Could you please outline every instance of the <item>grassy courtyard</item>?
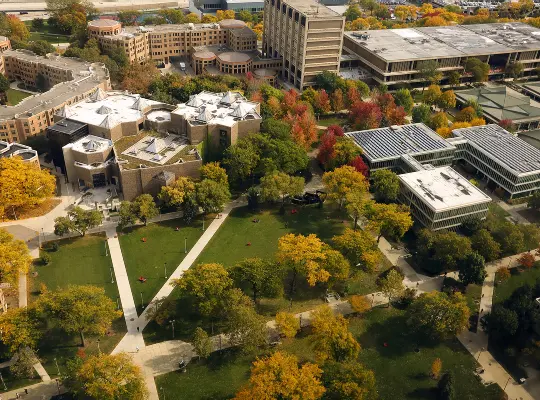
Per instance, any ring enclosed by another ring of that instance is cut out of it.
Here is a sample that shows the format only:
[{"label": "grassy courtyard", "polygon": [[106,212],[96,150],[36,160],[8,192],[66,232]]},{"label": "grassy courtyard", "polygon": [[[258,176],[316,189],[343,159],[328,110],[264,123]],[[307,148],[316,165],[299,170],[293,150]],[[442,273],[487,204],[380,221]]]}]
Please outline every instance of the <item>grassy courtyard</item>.
[{"label": "grassy courtyard", "polygon": [[[165,265],[167,269],[167,277],[171,274],[185,257],[185,241],[187,237],[187,248],[188,252],[197,241],[203,232],[201,218],[196,218],[190,225],[186,225],[182,220],[173,220],[150,224],[146,226],[131,228],[119,233],[119,239],[134,299],[140,311],[141,308],[141,292],[146,305],[166,282],[165,275]],[[147,279],[144,283],[138,280],[141,276]],[[177,226],[180,231],[175,231]],[[147,242],[142,242],[144,237]]]},{"label": "grassy courtyard", "polygon": [[[429,377],[431,364],[435,358],[441,358],[443,365],[443,371],[453,371],[455,378],[456,399],[477,399],[490,400],[500,399],[500,389],[495,385],[484,388],[473,374],[476,364],[475,360],[456,339],[433,345],[426,344],[424,340],[408,333],[410,329],[406,324],[404,312],[399,310],[386,308],[376,308],[361,318],[350,319],[350,329],[362,346],[358,360],[374,371],[380,399],[436,399],[435,389],[437,382]],[[156,384],[160,391],[160,397],[171,400],[192,399],[227,399],[234,395],[248,380],[251,362],[254,358],[239,354],[234,351],[229,351],[221,355],[215,354],[206,361],[197,362],[187,367],[187,373],[174,372],[157,377]],[[296,354],[301,361],[316,362],[312,347],[312,338],[307,334],[282,345],[281,350]]]},{"label": "grassy courtyard", "polygon": [[8,105],[12,106],[16,105],[22,101],[25,98],[29,97],[31,94],[18,90],[10,88],[6,92],[7,97]]},{"label": "grassy courtyard", "polygon": [[516,269],[511,269],[512,274],[510,278],[504,282],[496,284],[494,294],[494,303],[501,303],[511,296],[512,293],[518,288],[527,284],[534,285],[539,278],[540,280],[540,268],[537,263],[534,268],[521,272]]},{"label": "grassy courtyard", "polygon": [[344,116],[339,116],[327,117],[321,116],[317,122],[317,125],[323,126],[327,127],[333,125],[337,125],[341,126],[347,122],[347,118]]},{"label": "grassy courtyard", "polygon": [[25,24],[30,31],[30,36],[28,40],[33,41],[43,40],[52,43],[52,44],[65,43],[69,42],[70,36],[62,33],[58,31],[53,27],[48,25],[48,20],[43,20],[43,26],[37,30],[32,26],[32,21],[24,21]]}]

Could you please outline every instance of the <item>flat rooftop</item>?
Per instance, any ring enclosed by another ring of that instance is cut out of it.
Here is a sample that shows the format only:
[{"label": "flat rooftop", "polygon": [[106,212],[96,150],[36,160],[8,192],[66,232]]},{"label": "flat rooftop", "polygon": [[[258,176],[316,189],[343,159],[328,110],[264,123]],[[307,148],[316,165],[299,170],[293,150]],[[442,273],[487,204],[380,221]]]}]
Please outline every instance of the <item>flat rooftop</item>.
[{"label": "flat rooftop", "polygon": [[75,151],[82,153],[88,154],[92,153],[101,152],[113,146],[113,142],[111,140],[92,135],[88,135],[83,137],[75,142],[67,145],[64,147],[71,147]]},{"label": "flat rooftop", "polygon": [[71,120],[66,118],[47,128],[49,130],[55,131],[67,135],[72,135],[80,129],[86,126],[87,124],[77,121]]},{"label": "flat rooftop", "polygon": [[332,18],[343,18],[340,14],[333,10],[313,0],[284,0],[283,3],[287,4],[293,8],[309,17],[310,19],[319,18],[323,19]]},{"label": "flat rooftop", "polygon": [[521,175],[540,174],[540,151],[528,143],[510,133],[499,126],[494,124],[453,130],[453,136],[466,138],[469,143],[480,150],[489,157],[493,159],[515,175]]},{"label": "flat rooftop", "polygon": [[46,92],[25,98],[21,102],[14,106],[0,106],[0,120],[13,119],[21,117],[26,113],[30,116],[61,105],[79,94],[89,92],[101,82],[108,79],[109,75],[105,66],[99,63],[89,63],[78,59],[55,56],[48,57],[38,56],[31,52],[24,50],[9,50],[3,52],[3,56],[7,56],[19,58],[36,63],[54,66],[72,71],[73,79],[70,81],[59,83]]},{"label": "flat rooftop", "polygon": [[38,156],[37,152],[28,146],[17,143],[9,143],[4,141],[0,141],[0,158],[7,158],[15,156],[19,156],[23,158],[23,160],[28,160]]},{"label": "flat rooftop", "polygon": [[465,25],[378,30],[345,32],[346,36],[379,57],[390,62],[404,60],[461,57],[472,55],[483,55],[493,53],[506,53],[536,49],[540,49],[540,29],[521,23],[493,23],[491,24]]},{"label": "flat rooftop", "polygon": [[489,203],[492,199],[449,166],[434,168],[405,174],[397,175],[401,182],[418,196],[424,203],[437,212],[441,212],[452,209],[464,207],[476,204]]},{"label": "flat rooftop", "polygon": [[362,149],[364,155],[369,161],[373,162],[397,158],[405,154],[413,155],[456,148],[422,123],[415,123],[406,125],[381,128],[370,130],[350,132],[344,134],[350,138]]},{"label": "flat rooftop", "polygon": [[143,33],[153,33],[151,32],[159,33],[197,31],[204,31],[212,29],[242,29],[246,28],[250,30],[247,26],[245,22],[238,20],[221,20],[223,21],[212,23],[203,23],[195,24],[191,23],[181,24],[147,25],[133,26],[126,26],[122,28],[121,34],[109,36],[112,38],[119,37],[127,37]]},{"label": "flat rooftop", "polygon": [[176,110],[172,111],[172,114],[181,115],[193,125],[210,124],[218,124],[231,127],[241,120],[254,119],[261,119],[260,115],[256,111],[258,104],[247,100],[239,93],[235,92],[216,93],[203,91],[196,95],[192,95],[187,103],[180,104]]}]

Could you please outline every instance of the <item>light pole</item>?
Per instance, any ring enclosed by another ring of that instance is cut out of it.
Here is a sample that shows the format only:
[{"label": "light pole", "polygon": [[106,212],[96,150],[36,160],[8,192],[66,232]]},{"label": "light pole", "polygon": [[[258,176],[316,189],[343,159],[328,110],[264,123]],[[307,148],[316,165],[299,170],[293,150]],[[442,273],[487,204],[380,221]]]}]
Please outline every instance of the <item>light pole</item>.
[{"label": "light pole", "polygon": [[97,341],[98,353],[101,353],[100,348],[100,340],[98,337]]},{"label": "light pole", "polygon": [[164,388],[162,387],[160,387],[160,389],[162,393],[162,399],[165,400]]},{"label": "light pole", "polygon": [[203,221],[202,227],[203,232],[205,229],[205,218],[203,214],[203,220],[202,223]]},{"label": "light pole", "polygon": [[143,295],[142,291],[141,293],[140,291],[141,301],[141,307],[144,308]]},{"label": "light pole", "polygon": [[164,264],[165,278],[165,279],[169,278],[167,276],[167,265],[165,261]]},{"label": "light pole", "polygon": [[120,299],[121,298],[117,297],[117,309],[120,309]]},{"label": "light pole", "polygon": [[187,254],[187,237],[185,237],[185,254]]},{"label": "light pole", "polygon": [[504,387],[503,391],[505,391],[508,384],[511,379],[510,375]]},{"label": "light pole", "polygon": [[175,321],[174,319],[170,321],[172,328],[172,336],[173,340],[175,336],[175,330],[174,332],[175,327],[174,326]]},{"label": "light pole", "polygon": [[58,394],[60,394],[60,386],[58,377],[57,379],[55,379],[57,386]]},{"label": "light pole", "polygon": [[114,283],[114,278],[113,269],[114,268],[110,267],[111,281],[111,283]]},{"label": "light pole", "polygon": [[58,376],[60,376],[60,372],[59,367],[57,362],[57,358],[55,357],[54,359],[57,370]]},{"label": "light pole", "polygon": [[7,387],[3,379],[3,377],[0,371],[0,379],[4,387],[4,390],[7,391]]},{"label": "light pole", "polygon": [[104,242],[105,248],[105,256],[108,256],[108,254],[107,241]]},{"label": "light pole", "polygon": [[371,308],[373,308],[374,301],[374,297],[375,295],[373,292],[372,295]]},{"label": "light pole", "polygon": [[482,352],[483,350],[484,352],[484,348],[482,346],[479,352],[478,357],[477,356],[476,361],[478,361]]}]

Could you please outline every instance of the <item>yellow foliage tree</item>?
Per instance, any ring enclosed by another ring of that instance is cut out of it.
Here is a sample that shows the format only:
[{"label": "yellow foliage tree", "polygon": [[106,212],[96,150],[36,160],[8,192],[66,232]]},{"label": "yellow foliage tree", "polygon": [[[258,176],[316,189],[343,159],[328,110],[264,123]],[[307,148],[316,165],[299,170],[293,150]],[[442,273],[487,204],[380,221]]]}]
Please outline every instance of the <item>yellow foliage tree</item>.
[{"label": "yellow foliage tree", "polygon": [[208,179],[212,180],[220,184],[224,185],[228,187],[229,186],[228,177],[226,172],[224,168],[222,168],[219,162],[210,162],[203,165],[200,169],[201,176],[201,180]]},{"label": "yellow foliage tree", "polygon": [[277,352],[269,356],[255,361],[251,370],[251,375],[249,384],[236,395],[235,400],[274,399],[291,399],[314,400],[320,399],[324,393],[325,389],[321,381],[322,371],[316,364],[306,363],[299,367],[298,360],[295,356],[282,352]]},{"label": "yellow foliage tree", "polygon": [[328,197],[338,203],[340,208],[344,205],[348,194],[353,190],[358,191],[367,192],[369,187],[369,183],[363,174],[357,171],[354,167],[346,165],[335,169],[324,174],[322,180],[328,194]]},{"label": "yellow foliage tree", "polygon": [[431,366],[431,374],[432,378],[438,380],[440,376],[440,374],[442,370],[442,362],[440,358],[436,358],[433,362]]},{"label": "yellow foliage tree", "polygon": [[35,348],[39,339],[42,335],[41,327],[42,323],[38,313],[34,307],[26,308],[9,308],[8,311],[0,315],[0,332],[2,332],[0,339],[3,344],[7,346],[13,354],[22,347],[26,347]]},{"label": "yellow foliage tree", "polygon": [[393,203],[389,204],[385,204],[372,202],[367,208],[367,216],[369,220],[368,227],[377,234],[377,243],[383,235],[385,235],[393,239],[400,239],[412,227],[413,223],[408,206]]},{"label": "yellow foliage tree", "polygon": [[369,300],[364,296],[358,295],[354,295],[349,298],[349,302],[354,312],[362,314],[369,310],[371,308],[371,304]]},{"label": "yellow foliage tree", "polygon": [[27,245],[23,241],[14,239],[12,235],[4,229],[0,229],[0,283],[8,283],[15,287],[18,286],[19,276],[21,273],[27,275],[32,259],[29,253]]},{"label": "yellow foliage tree", "polygon": [[361,265],[365,270],[372,272],[376,270],[381,258],[381,254],[377,247],[377,243],[370,233],[363,230],[355,231],[349,228],[347,228],[342,235],[334,236],[332,240],[336,248],[342,252],[351,262],[352,266],[357,266]]},{"label": "yellow foliage tree", "polygon": [[281,335],[285,336],[287,338],[291,338],[295,337],[298,332],[300,328],[300,323],[299,319],[294,314],[286,312],[278,312],[275,317],[276,325]]},{"label": "yellow foliage tree", "polygon": [[43,170],[31,163],[25,163],[20,157],[0,158],[0,205],[5,209],[9,209],[15,218],[17,217],[17,209],[27,207],[34,206],[46,199],[52,197],[56,188],[56,179],[48,171]]}]

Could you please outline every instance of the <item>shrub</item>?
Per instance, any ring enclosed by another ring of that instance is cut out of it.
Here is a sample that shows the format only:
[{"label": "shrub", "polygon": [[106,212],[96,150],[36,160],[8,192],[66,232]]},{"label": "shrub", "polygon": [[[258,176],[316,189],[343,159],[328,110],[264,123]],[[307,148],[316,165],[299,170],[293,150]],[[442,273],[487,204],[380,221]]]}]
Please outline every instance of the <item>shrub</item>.
[{"label": "shrub", "polygon": [[52,242],[48,247],[47,251],[54,252],[58,251],[59,248],[59,244],[56,242]]},{"label": "shrub", "polygon": [[48,265],[51,261],[51,256],[49,254],[45,253],[41,256],[40,261],[42,265]]}]

